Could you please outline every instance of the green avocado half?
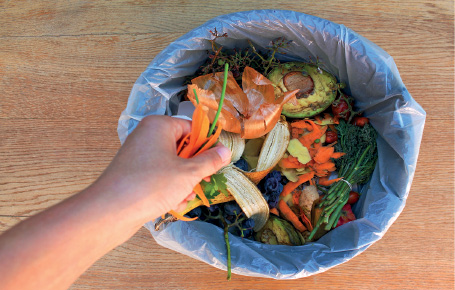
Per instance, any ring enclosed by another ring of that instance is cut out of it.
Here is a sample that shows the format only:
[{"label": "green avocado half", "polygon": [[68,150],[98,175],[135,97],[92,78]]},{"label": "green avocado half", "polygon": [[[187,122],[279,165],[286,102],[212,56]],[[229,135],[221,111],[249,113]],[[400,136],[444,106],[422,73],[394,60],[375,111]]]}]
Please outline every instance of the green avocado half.
[{"label": "green avocado half", "polygon": [[282,114],[288,117],[297,118],[307,118],[318,114],[325,110],[335,100],[337,93],[337,82],[335,77],[329,73],[319,68],[315,65],[301,62],[289,62],[281,65],[273,70],[268,74],[268,78],[273,84],[275,91],[275,96],[278,97],[288,91],[299,89],[297,96],[298,105],[294,105],[288,102],[283,107]]}]

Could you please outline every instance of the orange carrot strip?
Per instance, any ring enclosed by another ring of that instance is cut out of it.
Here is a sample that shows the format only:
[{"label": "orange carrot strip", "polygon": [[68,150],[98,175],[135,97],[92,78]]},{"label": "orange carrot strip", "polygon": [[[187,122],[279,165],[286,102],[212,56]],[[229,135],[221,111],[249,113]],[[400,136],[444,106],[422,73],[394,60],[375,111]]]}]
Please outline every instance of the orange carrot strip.
[{"label": "orange carrot strip", "polygon": [[315,164],[314,160],[310,160],[309,162],[304,165],[306,165],[310,167],[311,167]]},{"label": "orange carrot strip", "polygon": [[316,156],[318,149],[314,148],[308,148],[310,155],[312,159]]},{"label": "orange carrot strip", "polygon": [[303,136],[299,138],[299,141],[306,147],[310,147],[312,143],[313,144],[315,140],[320,139],[327,129],[327,126],[323,126],[321,131],[320,126],[319,126],[312,121],[310,120],[305,120],[305,122],[307,122],[312,125],[313,130],[311,133],[304,135]]},{"label": "orange carrot strip", "polygon": [[204,116],[204,111],[202,105],[197,105],[194,112],[193,111],[192,122],[192,129],[191,131],[192,135],[190,139],[190,143],[193,147],[195,145],[199,134],[201,129]]},{"label": "orange carrot strip", "polygon": [[218,138],[222,130],[222,126],[218,126],[218,127],[215,133],[210,137],[209,136],[207,143],[193,156],[196,156],[207,150],[213,146],[218,140]]},{"label": "orange carrot strip", "polygon": [[292,128],[291,131],[291,135],[293,139],[298,139],[299,137],[299,128]]},{"label": "orange carrot strip", "polygon": [[161,219],[165,219],[165,214],[163,214],[162,216],[161,214]]},{"label": "orange carrot strip", "polygon": [[189,218],[188,218],[180,214],[173,210],[170,210],[169,213],[179,220],[186,221],[193,221],[197,219],[199,217]]},{"label": "orange carrot strip", "polygon": [[[326,133],[328,126],[322,126],[322,127],[319,132],[319,134],[315,140],[318,139],[322,138],[322,136]],[[320,142],[319,143],[320,145]]]},{"label": "orange carrot strip", "polygon": [[334,152],[334,147],[320,147],[317,152],[314,158],[313,159],[315,162],[320,164],[325,163],[329,161],[331,157]]},{"label": "orange carrot strip", "polygon": [[278,204],[278,208],[285,219],[292,223],[297,230],[301,232],[303,232],[307,230],[307,228],[303,225],[295,214],[289,207],[284,200],[280,200]]},{"label": "orange carrot strip", "polygon": [[278,212],[277,208],[272,208],[272,210],[271,208],[269,212],[277,216],[279,216],[279,212]]},{"label": "orange carrot strip", "polygon": [[336,159],[341,157],[345,155],[347,153],[339,152],[334,152],[331,157],[332,158]]},{"label": "orange carrot strip", "polygon": [[318,149],[322,147],[322,142],[317,142],[319,143],[313,143],[313,147],[318,150]]},{"label": "orange carrot strip", "polygon": [[[337,131],[334,125],[332,124],[330,124],[328,125],[331,130],[332,131],[336,133],[337,133]],[[339,124],[339,120],[335,122],[338,122],[335,124]]]},{"label": "orange carrot strip", "polygon": [[297,163],[296,164],[300,163],[298,160],[298,158],[291,155],[289,155],[286,159],[293,163]]},{"label": "orange carrot strip", "polygon": [[201,200],[205,206],[210,207],[210,204],[207,198],[204,193],[200,184],[197,184],[193,189],[193,190]]},{"label": "orange carrot strip", "polygon": [[188,133],[187,135],[182,138],[180,144],[178,146],[177,150],[177,154],[179,155],[184,146],[188,139],[189,138],[190,138],[191,133]]},{"label": "orange carrot strip", "polygon": [[297,188],[298,186],[314,177],[314,172],[310,172],[299,176],[299,178],[297,182],[288,182],[283,188],[283,190],[280,195],[280,198],[283,198],[289,194]]},{"label": "orange carrot strip", "polygon": [[194,155],[201,146],[207,141],[208,137],[207,137],[209,130],[210,126],[210,122],[208,117],[206,116],[208,115],[204,115],[202,119],[200,130],[198,133],[198,137],[196,139],[191,155]]},{"label": "orange carrot strip", "polygon": [[283,168],[293,169],[294,168],[302,168],[306,167],[306,165],[299,163],[295,163],[290,161],[286,158],[285,158],[281,160],[279,165]]},{"label": "orange carrot strip", "polygon": [[303,212],[300,215],[301,218],[303,222],[310,232],[311,231],[313,230],[313,227],[310,221]]},{"label": "orange carrot strip", "polygon": [[336,168],[334,163],[329,161],[321,164],[315,163],[313,166],[314,169],[317,170],[323,170],[334,171]]},{"label": "orange carrot strip", "polygon": [[305,121],[307,120],[303,120],[299,121],[291,123],[291,127],[303,129],[307,129],[309,131],[313,131],[313,126],[312,126]]},{"label": "orange carrot strip", "polygon": [[325,186],[329,186],[334,183],[339,181],[343,178],[342,177],[330,180],[328,178],[330,177],[326,176],[324,177],[319,178],[318,183],[319,184]]},{"label": "orange carrot strip", "polygon": [[197,105],[193,113],[192,118],[192,126],[189,144],[182,150],[179,156],[183,158],[189,158],[192,156],[191,153],[192,152],[194,148],[200,132],[203,120],[204,114],[205,113],[203,109],[202,105]]},{"label": "orange carrot strip", "polygon": [[315,175],[319,177],[323,177],[327,176],[329,172],[328,171],[320,170],[316,170],[315,173]]},{"label": "orange carrot strip", "polygon": [[302,193],[300,190],[298,191],[294,191],[294,193],[292,195],[292,200],[294,205],[299,206],[299,200]]}]

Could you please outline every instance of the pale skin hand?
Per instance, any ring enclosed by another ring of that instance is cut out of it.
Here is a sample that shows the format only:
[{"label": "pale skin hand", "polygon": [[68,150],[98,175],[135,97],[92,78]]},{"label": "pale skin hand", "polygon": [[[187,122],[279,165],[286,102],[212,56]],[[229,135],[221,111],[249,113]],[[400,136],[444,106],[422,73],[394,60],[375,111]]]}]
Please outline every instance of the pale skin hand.
[{"label": "pale skin hand", "polygon": [[209,176],[230,162],[230,151],[223,146],[217,146],[194,158],[184,160],[176,155],[176,142],[185,134],[189,132],[191,126],[189,121],[162,116],[152,116],[144,119],[129,137],[109,166],[96,182],[83,191],[39,214],[17,225],[0,236],[0,277],[1,289],[66,289],[91,265],[106,253],[127,240],[145,223],[156,218],[172,209],[179,211],[185,208],[186,202],[194,197],[193,187],[205,177]]}]

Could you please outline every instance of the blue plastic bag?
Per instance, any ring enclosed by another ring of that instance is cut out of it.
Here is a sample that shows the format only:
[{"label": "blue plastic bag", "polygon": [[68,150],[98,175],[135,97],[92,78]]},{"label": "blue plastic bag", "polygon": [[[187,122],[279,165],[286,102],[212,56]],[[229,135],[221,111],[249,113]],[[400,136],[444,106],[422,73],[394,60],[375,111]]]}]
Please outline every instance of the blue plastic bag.
[{"label": "blue plastic bag", "polygon": [[[257,49],[265,49],[273,39],[283,36],[292,43],[279,58],[283,61],[302,61],[319,58],[322,68],[337,76],[339,81],[347,84],[346,92],[355,98],[356,106],[363,111],[378,132],[378,161],[369,184],[363,187],[361,198],[354,208],[356,220],[333,230],[317,241],[301,246],[268,245],[230,235],[232,258],[232,272],[242,275],[280,279],[293,279],[313,275],[345,262],[362,252],[382,237],[404,208],[415,170],[426,115],[423,109],[413,100],[402,81],[392,57],[376,45],[344,26],[316,17],[291,11],[271,10],[257,10],[224,15],[216,18],[195,29],[173,42],[156,57],[138,79],[132,89],[127,106],[119,119],[118,134],[122,143],[143,117],[153,114],[175,114],[178,103],[177,93],[186,88],[182,84],[186,76],[191,76],[206,59],[212,37],[209,31],[215,28],[221,33],[227,33],[229,37],[219,39],[219,44],[227,48],[242,48],[248,46],[247,40],[251,40]],[[204,222],[175,222],[156,232],[153,221],[145,225],[151,232],[158,244],[207,263],[221,269],[226,269],[226,249],[222,229]]]}]

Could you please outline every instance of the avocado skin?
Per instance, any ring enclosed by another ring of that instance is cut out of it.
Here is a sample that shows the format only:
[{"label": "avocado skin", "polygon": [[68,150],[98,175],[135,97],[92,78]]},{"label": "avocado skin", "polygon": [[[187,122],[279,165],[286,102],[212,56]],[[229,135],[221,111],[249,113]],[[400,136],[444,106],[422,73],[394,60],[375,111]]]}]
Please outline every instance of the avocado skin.
[{"label": "avocado skin", "polygon": [[283,82],[283,78],[288,72],[299,71],[310,76],[314,83],[314,91],[302,98],[297,100],[299,104],[296,106],[287,102],[283,107],[282,114],[288,117],[295,118],[306,118],[311,117],[320,113],[330,106],[335,99],[337,94],[337,82],[335,77],[329,73],[317,67],[316,65],[299,62],[288,62],[290,63],[285,63],[271,71],[268,75],[268,79],[273,83],[275,90],[275,96],[278,97],[282,95],[287,90]]}]

